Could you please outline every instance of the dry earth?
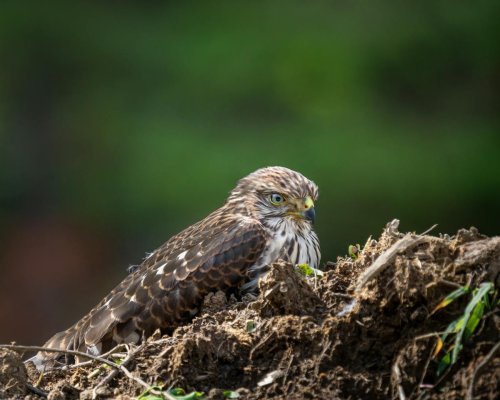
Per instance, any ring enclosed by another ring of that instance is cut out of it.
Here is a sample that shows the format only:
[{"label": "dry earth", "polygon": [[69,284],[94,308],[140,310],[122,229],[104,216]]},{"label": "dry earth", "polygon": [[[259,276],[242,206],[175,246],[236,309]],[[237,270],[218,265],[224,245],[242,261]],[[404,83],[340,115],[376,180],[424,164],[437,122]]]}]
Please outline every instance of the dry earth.
[{"label": "dry earth", "polygon": [[[369,239],[355,261],[349,257],[326,263],[322,279],[304,278],[290,265],[278,262],[261,283],[258,297],[228,298],[220,292],[206,297],[202,313],[189,324],[177,329],[172,336],[154,336],[139,348],[130,349],[133,353],[125,365],[132,375],[151,385],[174,386],[204,392],[206,399],[223,399],[223,389],[237,391],[242,399],[423,399],[498,399],[500,376],[499,328],[500,322],[497,291],[500,281],[500,237],[487,238],[474,229],[459,231],[454,237],[407,234],[397,232],[397,221],[392,221],[377,240]],[[95,361],[88,365],[48,371],[41,376],[30,363],[24,366],[19,355],[11,350],[0,349],[0,398],[39,399],[31,385],[48,394],[48,399],[135,398],[145,391],[143,386],[120,371],[109,381],[103,381],[112,370]],[[457,362],[440,377],[436,377],[437,361],[431,356],[437,342],[434,333],[441,332],[464,311],[470,297],[465,295],[444,309],[432,314],[434,307],[447,295],[459,286],[468,284],[477,288],[482,282],[494,282],[495,288],[494,308],[487,310],[471,339],[466,342]]]}]

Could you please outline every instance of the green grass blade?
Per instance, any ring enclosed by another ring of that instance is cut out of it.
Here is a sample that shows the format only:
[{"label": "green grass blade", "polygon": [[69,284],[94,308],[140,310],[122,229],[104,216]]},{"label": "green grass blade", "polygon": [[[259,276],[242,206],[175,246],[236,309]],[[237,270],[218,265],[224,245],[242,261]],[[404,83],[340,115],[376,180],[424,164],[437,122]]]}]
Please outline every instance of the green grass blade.
[{"label": "green grass blade", "polygon": [[161,395],[158,395],[150,394],[151,390],[155,390],[161,393],[162,389],[160,386],[154,386],[148,389],[147,389],[139,395],[138,400],[162,400],[165,398]]},{"label": "green grass blade", "polygon": [[444,371],[450,366],[451,362],[451,357],[449,352],[447,352],[441,359],[438,365],[437,370],[437,376],[441,376]]},{"label": "green grass blade", "polygon": [[484,301],[480,301],[475,307],[470,316],[469,320],[466,325],[465,329],[464,336],[463,335],[465,341],[469,339],[473,334],[479,323],[484,313],[485,305]]},{"label": "green grass blade", "polygon": [[199,400],[203,399],[203,394],[204,393],[195,391],[185,395],[185,391],[181,388],[176,388],[168,391],[168,394],[174,397],[178,400]]},{"label": "green grass blade", "polygon": [[493,283],[489,282],[481,284],[480,288],[475,291],[473,297],[467,306],[461,319],[465,322],[461,324],[459,329],[455,338],[455,345],[452,352],[451,357],[451,364],[455,363],[462,348],[462,341],[466,327],[467,327],[470,317],[476,306],[488,293],[493,287]]},{"label": "green grass blade", "polygon": [[452,292],[448,295],[435,307],[431,313],[431,315],[443,308],[444,308],[463,295],[470,292],[470,288],[467,284],[466,286],[461,287]]},{"label": "green grass blade", "polygon": [[449,334],[453,334],[458,332],[464,324],[465,322],[463,316],[451,322],[441,336],[441,339],[444,343]]}]

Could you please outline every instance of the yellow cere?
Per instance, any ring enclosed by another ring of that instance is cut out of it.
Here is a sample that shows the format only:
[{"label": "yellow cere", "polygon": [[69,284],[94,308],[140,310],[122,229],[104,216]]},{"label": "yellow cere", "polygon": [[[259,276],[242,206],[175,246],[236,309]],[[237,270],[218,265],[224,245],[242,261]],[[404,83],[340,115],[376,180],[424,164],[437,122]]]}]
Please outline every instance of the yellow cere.
[{"label": "yellow cere", "polygon": [[308,196],[305,198],[304,205],[306,209],[308,209],[312,207],[314,207],[314,203],[310,196]]}]

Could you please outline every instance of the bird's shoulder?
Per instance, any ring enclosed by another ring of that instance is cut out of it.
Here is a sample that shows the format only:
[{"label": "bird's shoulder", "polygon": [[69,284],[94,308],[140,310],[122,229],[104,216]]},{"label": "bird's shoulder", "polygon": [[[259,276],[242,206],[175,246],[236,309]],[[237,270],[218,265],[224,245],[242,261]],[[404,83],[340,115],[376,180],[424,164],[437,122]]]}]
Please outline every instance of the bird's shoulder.
[{"label": "bird's shoulder", "polygon": [[252,242],[265,243],[268,239],[269,235],[268,231],[257,218],[243,214],[222,212],[219,209],[202,220],[192,225],[175,235],[151,253],[148,256],[138,268],[142,270],[155,269],[161,264],[168,262],[174,266],[177,264],[176,260],[182,261],[186,257],[179,257],[184,253],[190,258],[200,254],[208,254],[219,250],[230,243],[240,243],[244,240],[248,240],[253,239]]}]

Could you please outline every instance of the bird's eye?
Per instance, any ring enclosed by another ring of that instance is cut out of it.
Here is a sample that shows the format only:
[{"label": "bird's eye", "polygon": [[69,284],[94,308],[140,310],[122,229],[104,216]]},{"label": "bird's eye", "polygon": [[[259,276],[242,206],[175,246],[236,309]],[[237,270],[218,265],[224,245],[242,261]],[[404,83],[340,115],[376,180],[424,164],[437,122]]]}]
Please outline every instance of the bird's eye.
[{"label": "bird's eye", "polygon": [[272,204],[277,206],[278,205],[282,204],[285,200],[283,196],[277,193],[274,193],[270,195],[270,200]]}]

